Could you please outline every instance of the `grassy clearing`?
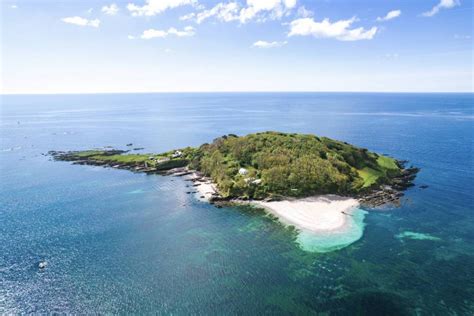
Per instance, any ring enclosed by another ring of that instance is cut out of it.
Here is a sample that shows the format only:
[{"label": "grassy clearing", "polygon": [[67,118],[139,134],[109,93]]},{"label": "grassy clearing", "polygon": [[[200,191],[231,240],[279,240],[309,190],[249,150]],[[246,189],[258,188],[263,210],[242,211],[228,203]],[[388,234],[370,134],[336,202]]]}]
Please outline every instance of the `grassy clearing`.
[{"label": "grassy clearing", "polygon": [[359,175],[363,180],[363,188],[367,188],[376,183],[379,178],[385,176],[383,172],[367,167],[364,168],[360,170],[357,170]]},{"label": "grassy clearing", "polygon": [[375,184],[380,179],[397,173],[400,169],[397,164],[395,159],[388,157],[380,155],[376,160],[378,167],[376,169],[368,167],[365,167],[362,169],[357,170],[359,175],[363,180],[363,184],[362,188],[366,188],[371,186]]},{"label": "grassy clearing", "polygon": [[397,170],[399,169],[398,165],[396,163],[395,159],[388,157],[380,155],[377,159],[377,163],[380,167],[384,169]]},{"label": "grassy clearing", "polygon": [[104,161],[108,163],[131,165],[143,165],[146,161],[149,167],[155,167],[159,170],[166,170],[179,167],[183,167],[187,165],[189,161],[185,159],[173,159],[158,163],[154,160],[156,159],[165,158],[159,155],[143,154],[128,154],[126,155],[118,154],[116,155],[102,155],[90,156],[88,157],[95,160]]},{"label": "grassy clearing", "polygon": [[97,160],[109,162],[121,163],[126,164],[143,163],[149,160],[150,155],[146,154],[137,154],[123,155],[117,154],[119,155],[109,155],[111,156],[102,155],[88,156],[91,158]]},{"label": "grassy clearing", "polygon": [[90,150],[86,151],[82,151],[75,154],[75,156],[76,156],[80,158],[85,158],[93,156],[102,155],[104,154],[104,151],[98,150]]}]

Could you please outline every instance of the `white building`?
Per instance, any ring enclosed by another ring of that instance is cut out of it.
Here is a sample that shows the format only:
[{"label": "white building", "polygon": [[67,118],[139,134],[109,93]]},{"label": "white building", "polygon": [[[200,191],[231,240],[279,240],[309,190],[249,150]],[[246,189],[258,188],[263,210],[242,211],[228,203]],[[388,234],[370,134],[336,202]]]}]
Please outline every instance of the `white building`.
[{"label": "white building", "polygon": [[247,175],[248,174],[248,170],[244,168],[240,168],[239,170],[239,174],[242,175]]},{"label": "white building", "polygon": [[182,156],[182,152],[178,150],[176,151],[175,152],[172,156],[172,158],[177,158]]}]

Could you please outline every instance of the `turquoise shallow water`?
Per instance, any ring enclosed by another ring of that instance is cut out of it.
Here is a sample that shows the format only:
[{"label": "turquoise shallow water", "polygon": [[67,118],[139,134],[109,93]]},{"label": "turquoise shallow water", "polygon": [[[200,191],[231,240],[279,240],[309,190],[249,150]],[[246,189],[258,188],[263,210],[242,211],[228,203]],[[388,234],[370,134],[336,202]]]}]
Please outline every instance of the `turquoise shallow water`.
[{"label": "turquoise shallow water", "polygon": [[348,222],[348,227],[342,231],[329,232],[316,234],[311,232],[302,231],[298,232],[296,240],[302,250],[313,252],[324,253],[338,250],[348,246],[357,241],[363,236],[364,227],[365,227],[364,219],[367,212],[358,208],[352,211],[352,217]]},{"label": "turquoise shallow water", "polygon": [[[474,313],[473,146],[473,94],[126,94],[122,95],[42,96],[1,96],[0,149],[0,313],[77,313],[246,314],[313,314],[318,312],[336,315],[357,314],[392,315],[469,315]],[[263,212],[250,208],[215,208],[194,198],[189,192],[188,183],[180,178],[153,176],[52,161],[42,154],[50,150],[83,149],[107,145],[122,148],[130,142],[151,152],[204,143],[227,133],[245,134],[265,130],[310,133],[332,137],[403,159],[423,169],[399,209],[364,210],[364,233],[348,246],[334,251],[329,240],[311,240],[280,224]],[[49,264],[43,272],[37,270],[39,260],[46,260]],[[311,245],[321,247],[322,253],[305,251]]]}]

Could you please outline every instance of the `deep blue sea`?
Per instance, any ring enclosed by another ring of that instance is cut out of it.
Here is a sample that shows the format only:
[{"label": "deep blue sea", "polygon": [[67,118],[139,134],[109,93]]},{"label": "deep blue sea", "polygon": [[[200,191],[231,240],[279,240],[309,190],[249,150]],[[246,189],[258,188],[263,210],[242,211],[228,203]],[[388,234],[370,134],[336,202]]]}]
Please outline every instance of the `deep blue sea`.
[{"label": "deep blue sea", "polygon": [[[242,314],[407,315],[474,315],[474,112],[473,94],[276,93],[228,94],[130,94],[27,96],[1,96],[0,147],[0,314],[21,313],[94,313],[202,315]],[[216,208],[189,195],[184,179],[56,162],[44,155],[50,150],[76,150],[107,146],[125,149],[127,143],[146,148],[141,152],[160,152],[187,146],[197,146],[227,133],[244,134],[268,130],[315,134],[341,140],[401,159],[421,168],[414,187],[409,189],[400,208],[371,210],[365,215],[365,229],[362,238],[341,250],[319,253],[305,251],[296,243],[297,233],[257,210],[245,208]],[[48,262],[46,269],[39,271],[38,264],[42,259]]]}]

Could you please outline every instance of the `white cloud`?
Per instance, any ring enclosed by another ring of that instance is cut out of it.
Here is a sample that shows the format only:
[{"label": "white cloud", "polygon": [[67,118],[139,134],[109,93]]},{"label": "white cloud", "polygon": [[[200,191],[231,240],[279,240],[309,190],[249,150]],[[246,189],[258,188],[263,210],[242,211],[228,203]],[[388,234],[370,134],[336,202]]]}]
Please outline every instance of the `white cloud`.
[{"label": "white cloud", "polygon": [[19,6],[12,4],[14,5],[10,5],[10,8],[13,9],[17,9],[18,7]]},{"label": "white cloud", "polygon": [[175,36],[182,37],[187,37],[194,36],[195,34],[195,29],[191,26],[187,26],[182,30],[184,31],[179,31],[175,28],[171,28],[168,30],[168,34],[177,35]]},{"label": "white cloud", "polygon": [[147,29],[149,30],[145,30],[141,36],[142,39],[163,38],[166,37],[168,35],[167,31],[161,30],[151,29]]},{"label": "white cloud", "polygon": [[307,36],[311,35],[317,38],[332,38],[343,41],[369,40],[373,38],[377,31],[377,27],[373,27],[369,29],[365,29],[362,27],[350,29],[350,25],[358,19],[354,17],[348,20],[342,20],[331,23],[327,18],[318,23],[313,18],[303,18],[295,20],[290,23],[290,31],[288,36]]},{"label": "white cloud", "polygon": [[153,16],[163,12],[169,9],[172,9],[180,6],[189,5],[196,5],[198,0],[146,0],[146,4],[142,6],[139,6],[130,2],[127,6],[127,9],[131,12],[133,16]]},{"label": "white cloud", "polygon": [[119,7],[114,3],[108,6],[103,6],[101,10],[104,13],[108,15],[116,15],[118,13],[119,9]]},{"label": "white cloud", "polygon": [[429,17],[431,17],[435,15],[442,9],[447,9],[452,8],[456,6],[460,5],[460,4],[459,0],[440,0],[440,2],[429,11],[422,13],[422,16]]},{"label": "white cloud", "polygon": [[284,13],[285,9],[291,9],[296,5],[296,1],[276,0],[247,0],[247,7],[242,9],[240,13],[239,19],[241,23],[245,23],[256,17],[261,13],[270,13],[270,18],[277,19],[282,17]]},{"label": "white cloud", "polygon": [[195,19],[198,24],[212,17],[224,22],[239,21],[242,23],[246,23],[255,18],[259,21],[264,21],[269,18],[272,19],[278,19],[295,7],[297,0],[246,0],[246,6],[242,7],[239,3],[235,2],[219,3],[210,9],[196,13],[192,13],[181,17],[180,20],[186,20]]},{"label": "white cloud", "polygon": [[[245,23],[254,18],[262,14],[268,14],[270,19],[279,19],[286,13],[287,13],[295,7],[297,2],[296,0],[247,0],[247,7],[242,9],[240,13],[239,19],[241,23]],[[263,17],[259,19],[263,21],[268,17]]]},{"label": "white cloud", "polygon": [[211,9],[200,12],[195,15],[196,22],[199,24],[205,20],[212,17],[216,17],[218,20],[226,22],[234,21],[239,19],[239,10],[240,8],[238,3],[234,2],[227,3],[219,3]]},{"label": "white cloud", "polygon": [[287,44],[287,41],[280,42],[276,41],[270,42],[260,40],[256,42],[251,46],[258,48],[272,48],[281,47]]},{"label": "white cloud", "polygon": [[297,0],[283,0],[284,4],[287,8],[294,8],[296,6]]},{"label": "white cloud", "polygon": [[170,35],[173,35],[179,37],[187,37],[194,36],[195,34],[195,29],[191,26],[187,26],[181,31],[177,30],[176,28],[172,27],[167,30],[163,30],[149,29],[144,31],[140,38],[145,39],[160,38],[164,38]]},{"label": "white cloud", "polygon": [[393,10],[389,12],[383,17],[378,17],[375,21],[382,22],[386,21],[391,20],[400,16],[401,14],[401,10]]},{"label": "white cloud", "polygon": [[313,12],[309,10],[308,10],[303,6],[302,6],[298,8],[297,12],[297,16],[299,17],[306,18],[311,17],[313,16]]},{"label": "white cloud", "polygon": [[132,35],[128,35],[127,38],[130,40],[134,40],[135,38],[136,37]]},{"label": "white cloud", "polygon": [[194,12],[192,13],[190,13],[180,17],[179,18],[181,21],[185,21],[193,19],[196,15]]},{"label": "white cloud", "polygon": [[72,24],[80,26],[84,26],[99,27],[100,24],[100,20],[98,19],[91,20],[77,16],[73,16],[75,17],[70,17],[62,18],[61,20],[66,23]]}]

